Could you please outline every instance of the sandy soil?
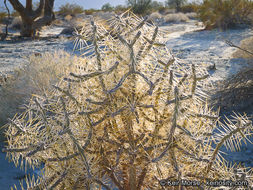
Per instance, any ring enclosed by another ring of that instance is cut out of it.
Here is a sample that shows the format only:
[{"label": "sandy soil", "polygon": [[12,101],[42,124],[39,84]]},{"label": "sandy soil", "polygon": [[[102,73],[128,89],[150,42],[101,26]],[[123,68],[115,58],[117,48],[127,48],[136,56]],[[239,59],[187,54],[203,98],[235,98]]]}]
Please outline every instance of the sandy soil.
[{"label": "sandy soil", "polygon": [[[62,30],[64,28],[60,27],[56,27],[52,28],[48,27],[48,29],[44,31],[43,31],[41,36],[45,38],[42,40],[38,39],[32,40],[29,38],[24,38],[20,39],[15,37],[15,41],[9,40],[2,42],[0,42],[0,73],[4,73],[6,74],[10,73],[16,68],[21,67],[25,64],[27,63],[27,57],[31,55],[32,54],[38,54],[38,55],[44,52],[53,52],[59,49],[72,52],[73,46],[72,41],[68,40],[68,38],[58,36]],[[16,36],[19,34],[14,31],[11,31],[12,36]]]},{"label": "sandy soil", "polygon": [[[203,64],[208,68],[215,64],[216,70],[209,69],[210,76],[208,80],[215,85],[215,82],[225,79],[238,71],[243,67],[249,66],[244,59],[233,59],[232,54],[235,50],[235,48],[230,48],[225,42],[225,38],[237,44],[243,39],[253,34],[253,32],[249,29],[240,29],[223,32],[217,30],[209,31],[200,31],[204,28],[195,21],[185,23],[171,24],[166,26],[162,26],[161,29],[171,32],[167,36],[167,45],[175,55],[180,62],[187,64],[195,63],[197,65]],[[42,53],[48,51],[52,52],[58,49],[62,49],[71,52],[73,47],[72,41],[63,37],[54,38],[47,38],[43,40],[36,40],[32,41],[27,39],[18,40],[14,42],[10,41],[4,42],[0,42],[0,72],[10,74],[14,68],[22,67],[27,62],[26,57],[35,53]],[[18,179],[25,175],[25,173],[16,168],[11,162],[11,164],[4,158],[6,154],[0,153],[0,189],[2,190],[9,189],[13,183],[19,184]],[[244,163],[248,166],[253,167],[253,146],[243,146],[243,152],[237,152],[228,157],[229,160],[240,161]],[[46,31],[42,32],[42,36],[46,37],[51,35],[56,36],[60,33],[63,28],[59,27],[55,28],[48,28]]]},{"label": "sandy soil", "polygon": [[[217,70],[208,69],[210,76],[208,79],[211,82],[213,82],[225,79],[233,74],[237,73],[240,69],[244,67],[249,66],[247,62],[243,59],[235,59],[231,56],[236,50],[236,48],[231,47],[226,44],[225,40],[229,40],[238,45],[242,39],[246,38],[253,35],[253,31],[250,29],[239,29],[224,31],[223,32],[218,30],[207,31],[201,30],[203,27],[194,25],[193,21],[185,24],[179,24],[176,26],[179,30],[181,27],[181,31],[178,35],[178,32],[174,32],[168,35],[167,46],[178,59],[182,63],[199,65],[204,64],[207,68],[211,67],[215,64]],[[175,25],[168,26],[162,26],[167,30]]]}]

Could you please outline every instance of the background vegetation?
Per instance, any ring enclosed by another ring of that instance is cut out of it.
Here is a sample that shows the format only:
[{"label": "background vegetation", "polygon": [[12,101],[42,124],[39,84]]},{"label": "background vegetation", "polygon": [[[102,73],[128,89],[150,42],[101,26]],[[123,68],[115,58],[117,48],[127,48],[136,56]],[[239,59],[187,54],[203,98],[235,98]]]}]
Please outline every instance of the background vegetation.
[{"label": "background vegetation", "polygon": [[177,12],[180,12],[182,7],[182,6],[186,4],[187,0],[168,0],[165,2],[166,6],[167,6],[171,8],[175,8]]},{"label": "background vegetation", "polygon": [[236,26],[244,24],[248,24],[251,22],[249,16],[251,13],[252,15],[253,7],[253,2],[249,0],[204,0],[203,3],[198,10],[199,15],[200,19],[205,23],[206,29],[219,28],[225,29],[232,28],[236,27]]},{"label": "background vegetation", "polygon": [[66,16],[67,15],[74,15],[79,14],[84,12],[84,10],[82,6],[76,4],[72,4],[68,3],[64,5],[62,5],[59,9],[58,14]]}]

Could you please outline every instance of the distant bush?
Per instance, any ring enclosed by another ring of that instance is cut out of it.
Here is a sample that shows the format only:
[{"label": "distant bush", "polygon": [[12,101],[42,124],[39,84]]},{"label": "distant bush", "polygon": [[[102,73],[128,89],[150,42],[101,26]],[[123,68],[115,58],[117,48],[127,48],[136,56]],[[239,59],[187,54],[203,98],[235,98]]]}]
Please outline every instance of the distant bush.
[{"label": "distant bush", "polygon": [[188,1],[186,0],[168,0],[165,2],[166,6],[170,7],[168,8],[172,8],[176,9],[177,12],[181,11],[182,6]]},{"label": "distant bush", "polygon": [[1,23],[3,19],[7,16],[7,14],[4,10],[4,8],[0,7],[0,23]]},{"label": "distant bush", "polygon": [[154,12],[150,14],[149,17],[149,21],[150,21],[158,25],[162,24],[164,22],[163,15],[162,15],[158,12]]},{"label": "distant bush", "polygon": [[127,1],[128,7],[129,5],[132,9],[132,11],[136,14],[143,15],[147,14],[150,10],[152,2],[152,0],[129,0]]},{"label": "distant bush", "polygon": [[193,12],[189,12],[184,14],[190,19],[196,19],[198,17],[197,13]]},{"label": "distant bush", "polygon": [[121,5],[117,5],[114,9],[115,13],[120,14],[124,12],[128,9],[126,6]]},{"label": "distant bush", "polygon": [[171,14],[176,12],[175,9],[167,8],[169,7],[164,7],[164,8],[159,10],[159,13],[163,15]]},{"label": "distant bush", "polygon": [[87,15],[91,15],[99,11],[95,9],[88,9],[86,10],[85,11],[86,16]]},{"label": "distant bush", "polygon": [[109,3],[107,3],[103,5],[101,9],[101,10],[106,11],[112,11],[114,9],[112,5]]},{"label": "distant bush", "polygon": [[244,24],[249,24],[250,20],[248,16],[252,13],[253,9],[253,4],[251,1],[247,0],[204,0],[203,4],[199,7],[198,12],[200,19],[202,20],[206,27],[206,29],[219,28],[225,29],[230,28],[236,27],[237,25]]},{"label": "distant bush", "polygon": [[22,20],[20,16],[19,17],[15,17],[12,21],[12,24],[11,22],[10,28],[16,30],[20,30],[22,25]]},{"label": "distant bush", "polygon": [[158,12],[152,12],[154,13],[150,14],[149,19],[150,19],[154,21],[162,18],[162,15]]},{"label": "distant bush", "polygon": [[82,6],[76,4],[72,4],[68,3],[64,5],[63,5],[59,8],[59,12],[58,13],[62,15],[74,15],[79,14],[84,12],[84,10]]},{"label": "distant bush", "polygon": [[164,21],[165,23],[178,22],[186,22],[190,19],[185,15],[187,14],[179,13],[175,13],[173,14],[169,14],[164,17]]},{"label": "distant bush", "polygon": [[196,3],[189,3],[187,4],[186,4],[182,6],[180,11],[184,13],[188,13],[195,12],[198,10],[200,5],[199,5]]},{"label": "distant bush", "polygon": [[64,20],[69,21],[73,18],[71,15],[66,15],[64,18]]},{"label": "distant bush", "polygon": [[164,10],[165,7],[163,3],[161,2],[156,1],[152,1],[150,6],[152,11],[152,12],[157,11]]}]

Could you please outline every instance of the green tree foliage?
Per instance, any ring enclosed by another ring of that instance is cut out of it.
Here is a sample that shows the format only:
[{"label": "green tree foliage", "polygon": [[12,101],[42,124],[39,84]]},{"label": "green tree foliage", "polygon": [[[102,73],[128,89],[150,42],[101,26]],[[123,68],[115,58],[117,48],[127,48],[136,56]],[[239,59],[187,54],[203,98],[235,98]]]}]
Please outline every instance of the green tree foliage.
[{"label": "green tree foliage", "polygon": [[178,13],[180,11],[182,6],[188,1],[186,0],[167,0],[166,3],[167,6],[171,8],[175,8]]},{"label": "green tree foliage", "polygon": [[240,24],[249,24],[250,22],[249,15],[252,14],[253,8],[253,2],[250,0],[204,0],[203,4],[200,7],[198,11],[200,19],[203,21],[207,29],[217,28],[218,27],[224,29],[231,28],[235,27]]}]

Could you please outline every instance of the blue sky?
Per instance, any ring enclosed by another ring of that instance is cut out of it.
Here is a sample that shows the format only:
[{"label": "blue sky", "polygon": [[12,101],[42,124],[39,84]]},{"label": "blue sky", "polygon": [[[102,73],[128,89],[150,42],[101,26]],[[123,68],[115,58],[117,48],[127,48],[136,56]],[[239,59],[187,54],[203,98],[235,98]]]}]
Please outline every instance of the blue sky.
[{"label": "blue sky", "polygon": [[[55,7],[56,11],[61,5],[68,3],[74,3],[83,6],[84,9],[88,9],[92,8],[99,9],[106,3],[109,3],[114,6],[119,4],[124,5],[126,4],[126,0],[55,0]],[[4,7],[3,0],[0,0],[0,7]],[[20,2],[24,4],[26,0],[20,0]],[[166,0],[159,0],[157,1],[163,2]],[[34,0],[34,2],[38,1],[40,0]],[[9,7],[11,7],[10,5]]]}]

